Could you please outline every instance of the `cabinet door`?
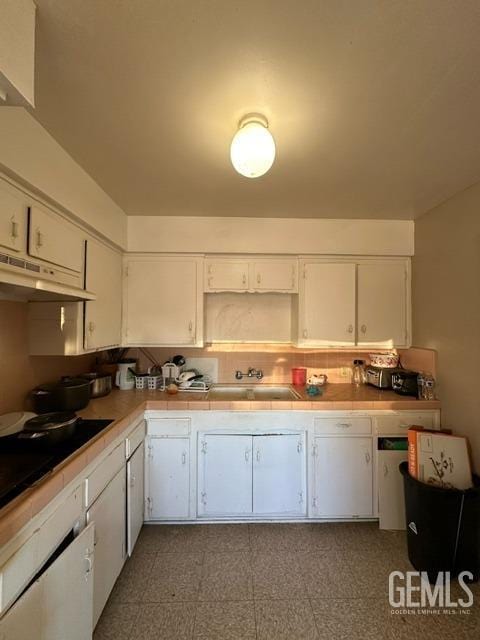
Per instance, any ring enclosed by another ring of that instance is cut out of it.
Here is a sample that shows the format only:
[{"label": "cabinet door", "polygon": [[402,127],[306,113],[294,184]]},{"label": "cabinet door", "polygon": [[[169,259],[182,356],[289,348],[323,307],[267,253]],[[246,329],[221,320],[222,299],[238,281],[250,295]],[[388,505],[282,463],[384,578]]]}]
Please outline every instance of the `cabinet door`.
[{"label": "cabinet door", "polygon": [[372,449],[371,438],[328,437],[315,439],[315,505],[316,515],[323,517],[348,517],[357,516],[362,517],[373,516],[373,500]]},{"label": "cabinet door", "polygon": [[145,450],[143,442],[135,451],[127,463],[127,545],[128,555],[131,555],[141,529],[143,524],[144,516],[144,458]]},{"label": "cabinet door", "polygon": [[303,440],[301,436],[292,434],[278,435],[253,436],[253,513],[258,514],[281,514],[302,515],[306,513],[304,490],[304,480],[305,476]]},{"label": "cabinet door", "polygon": [[198,464],[199,481],[198,486],[198,515],[219,516],[252,514],[252,435],[204,435],[199,443]]},{"label": "cabinet door", "polygon": [[245,260],[226,260],[214,261],[208,260],[205,265],[206,275],[206,291],[239,291],[248,289],[249,285],[249,263]]},{"label": "cabinet door", "polygon": [[174,345],[179,346],[201,344],[202,338],[200,315],[197,311],[200,305],[199,298],[202,294],[198,289],[198,268],[197,261],[185,258],[177,260],[160,259],[144,260],[129,260],[127,264],[126,291],[126,313],[125,317],[126,333],[126,344],[131,345]]},{"label": "cabinet door", "polygon": [[37,579],[19,599],[0,621],[0,640],[45,640],[43,625],[44,605],[43,582]]},{"label": "cabinet door", "polygon": [[117,578],[123,566],[125,558],[125,520],[126,513],[125,476],[125,467],[123,467],[111,481],[99,496],[87,512],[87,519],[89,523],[93,522],[95,527],[95,563],[93,601],[93,627],[95,627]]},{"label": "cabinet door", "polygon": [[399,470],[400,463],[407,460],[407,451],[378,451],[378,499],[379,521],[380,529],[391,529],[402,530],[406,529],[405,511],[403,478]]},{"label": "cabinet door", "polygon": [[97,300],[85,302],[85,349],[92,349],[110,348],[119,345],[121,341],[121,314],[122,292],[122,258],[121,254],[106,246],[94,240],[88,240],[86,258],[86,289],[93,292],[97,295]]},{"label": "cabinet door", "polygon": [[44,611],[43,618],[44,636],[46,640],[65,640],[65,630],[68,629],[68,640],[91,640],[93,628],[92,622],[94,574],[92,570],[94,559],[94,524],[87,527],[69,546],[46,572],[43,577],[44,581]]},{"label": "cabinet door", "polygon": [[151,437],[149,441],[148,470],[148,516],[149,520],[189,518],[190,485],[190,474],[189,457],[190,438],[159,438]]},{"label": "cabinet door", "polygon": [[296,261],[290,260],[270,260],[266,261],[253,262],[253,282],[250,287],[260,291],[276,291],[295,292],[297,289],[297,265]]},{"label": "cabinet door", "polygon": [[358,344],[362,346],[385,347],[401,346],[408,345],[407,306],[407,273],[405,263],[380,263],[376,264],[358,264]]},{"label": "cabinet door", "polygon": [[14,193],[13,189],[2,183],[0,185],[0,246],[13,251],[26,251],[27,206],[23,200]]},{"label": "cabinet door", "polygon": [[300,309],[299,324],[299,344],[331,346],[347,346],[355,344],[355,264],[304,263],[300,287],[299,305]]},{"label": "cabinet door", "polygon": [[68,634],[69,640],[91,640],[92,635],[93,551],[94,530],[92,525],[84,530],[27,590],[0,621],[0,640],[65,640],[65,629],[69,629]]},{"label": "cabinet door", "polygon": [[84,242],[81,232],[75,227],[55,214],[38,205],[30,209],[30,214],[28,244],[28,253],[33,256],[62,267],[78,272],[83,272],[84,256]]}]

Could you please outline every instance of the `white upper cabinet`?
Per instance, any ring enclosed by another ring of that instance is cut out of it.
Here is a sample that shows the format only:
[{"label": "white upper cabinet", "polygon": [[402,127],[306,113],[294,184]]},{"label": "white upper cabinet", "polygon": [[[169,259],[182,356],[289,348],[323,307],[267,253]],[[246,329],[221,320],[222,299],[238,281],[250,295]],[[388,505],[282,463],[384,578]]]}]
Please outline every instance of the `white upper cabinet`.
[{"label": "white upper cabinet", "polygon": [[124,344],[132,346],[203,346],[203,283],[200,259],[193,257],[132,257],[127,258],[124,294]]},{"label": "white upper cabinet", "polygon": [[242,291],[248,289],[249,283],[249,263],[245,260],[235,260],[207,260],[205,264],[205,282],[207,291]]},{"label": "white upper cabinet", "polygon": [[336,346],[355,346],[355,293],[356,281],[355,264],[345,263],[333,263],[305,262],[302,266],[302,276],[300,284],[299,315],[299,343],[303,345]]},{"label": "white upper cabinet", "polygon": [[378,347],[409,346],[409,298],[408,275],[406,262],[383,262],[371,264],[359,264],[357,268],[358,288],[358,321],[357,338],[359,346]]},{"label": "white upper cabinet", "polygon": [[252,277],[253,281],[251,287],[259,291],[283,291],[289,293],[293,293],[297,291],[297,285],[298,281],[297,274],[297,260],[282,259],[282,260],[269,259],[252,262]]},{"label": "white upper cabinet", "polygon": [[32,256],[76,272],[83,272],[84,264],[84,236],[80,230],[53,212],[40,205],[30,207],[29,233],[28,238],[28,253]]},{"label": "white upper cabinet", "polygon": [[220,257],[218,258],[206,258],[205,263],[205,292],[214,292],[228,291],[235,292],[276,292],[295,293],[298,287],[297,266],[297,258],[270,258],[232,258]]},{"label": "white upper cabinet", "polygon": [[15,191],[5,183],[1,182],[0,185],[0,247],[17,252],[26,252],[26,241],[27,219],[28,209],[26,203],[20,198],[20,192]]},{"label": "white upper cabinet", "polygon": [[298,344],[305,346],[338,347],[351,347],[355,346],[381,348],[410,347],[410,292],[408,259],[385,259],[330,262],[322,259],[306,259],[300,261],[300,282],[298,312]]},{"label": "white upper cabinet", "polygon": [[84,348],[88,350],[108,348],[118,346],[121,341],[122,278],[122,254],[93,239],[88,239],[86,257],[86,289],[95,293],[98,298],[94,301],[85,302]]}]

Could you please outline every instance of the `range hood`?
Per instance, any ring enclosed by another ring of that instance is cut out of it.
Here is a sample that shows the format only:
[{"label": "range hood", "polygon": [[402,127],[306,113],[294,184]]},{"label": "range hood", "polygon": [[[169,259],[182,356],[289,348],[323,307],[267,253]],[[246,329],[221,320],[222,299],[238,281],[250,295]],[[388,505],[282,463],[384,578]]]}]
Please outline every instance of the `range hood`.
[{"label": "range hood", "polygon": [[81,301],[96,300],[96,295],[79,287],[81,277],[47,266],[28,260],[0,253],[0,297],[6,299],[32,301]]}]

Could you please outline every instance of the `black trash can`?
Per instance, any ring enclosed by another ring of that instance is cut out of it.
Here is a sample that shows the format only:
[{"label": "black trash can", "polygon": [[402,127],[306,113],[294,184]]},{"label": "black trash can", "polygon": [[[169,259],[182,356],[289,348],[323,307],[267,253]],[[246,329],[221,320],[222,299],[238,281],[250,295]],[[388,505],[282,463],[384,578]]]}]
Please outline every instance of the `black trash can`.
[{"label": "black trash can", "polygon": [[449,572],[453,578],[463,571],[470,571],[473,575],[473,580],[478,582],[480,575],[480,477],[473,475],[474,488],[466,490],[445,489],[421,482],[409,475],[407,462],[402,462],[399,467],[404,479],[404,486],[408,551],[409,560],[416,570],[428,572],[429,581],[435,582],[439,572]]}]

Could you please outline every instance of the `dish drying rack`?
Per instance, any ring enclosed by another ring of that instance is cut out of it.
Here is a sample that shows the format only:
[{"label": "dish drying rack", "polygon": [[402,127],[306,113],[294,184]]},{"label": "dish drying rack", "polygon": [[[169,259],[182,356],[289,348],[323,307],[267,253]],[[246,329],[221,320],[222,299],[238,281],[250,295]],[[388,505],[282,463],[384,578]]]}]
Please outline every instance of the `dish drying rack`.
[{"label": "dish drying rack", "polygon": [[[135,389],[161,390],[164,391],[166,388],[164,378],[160,375],[149,375],[147,376],[135,376]],[[176,378],[175,383],[181,392],[200,393],[206,393],[211,387],[212,383],[208,380],[196,380],[191,382],[189,386],[182,386],[182,383]]]}]

